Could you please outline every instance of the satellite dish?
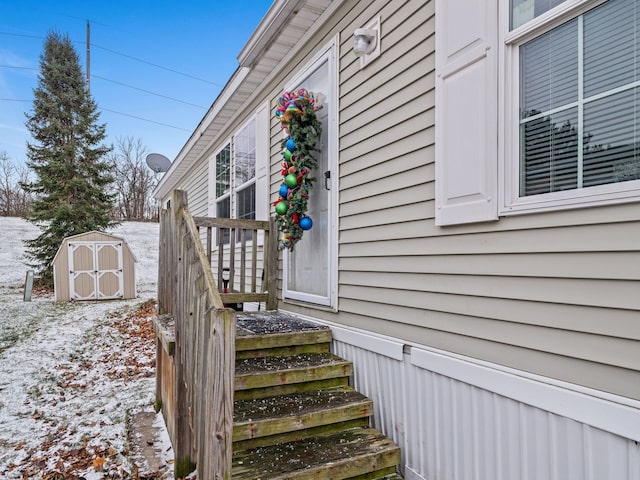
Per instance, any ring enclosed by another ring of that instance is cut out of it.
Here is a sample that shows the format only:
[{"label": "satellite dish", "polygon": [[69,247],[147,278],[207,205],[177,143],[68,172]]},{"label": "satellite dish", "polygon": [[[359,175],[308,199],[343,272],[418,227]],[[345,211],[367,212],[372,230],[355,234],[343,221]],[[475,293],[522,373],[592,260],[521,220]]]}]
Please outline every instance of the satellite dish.
[{"label": "satellite dish", "polygon": [[146,161],[148,167],[156,173],[164,173],[169,169],[171,165],[171,161],[165,156],[161,154],[156,153],[152,153],[146,156]]}]

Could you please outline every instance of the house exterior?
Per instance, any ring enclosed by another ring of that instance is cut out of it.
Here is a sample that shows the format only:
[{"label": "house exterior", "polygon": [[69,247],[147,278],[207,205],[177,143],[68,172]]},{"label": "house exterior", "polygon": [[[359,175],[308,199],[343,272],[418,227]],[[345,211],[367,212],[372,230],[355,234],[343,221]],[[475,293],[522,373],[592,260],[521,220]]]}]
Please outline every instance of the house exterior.
[{"label": "house exterior", "polygon": [[[193,215],[269,219],[281,184],[283,132],[274,114],[281,93],[302,87],[314,92],[322,106],[318,113],[323,125],[319,165],[309,211],[315,223],[292,252],[285,249],[280,256],[279,308],[333,327],[335,352],[355,362],[354,386],[376,402],[376,426],[402,446],[405,479],[640,479],[640,129],[640,79],[640,6],[633,0],[371,0],[276,0],[238,57],[240,65],[162,179],[154,195],[165,204],[175,188],[186,190]],[[367,36],[363,57],[354,53],[354,33],[361,28]]]}]

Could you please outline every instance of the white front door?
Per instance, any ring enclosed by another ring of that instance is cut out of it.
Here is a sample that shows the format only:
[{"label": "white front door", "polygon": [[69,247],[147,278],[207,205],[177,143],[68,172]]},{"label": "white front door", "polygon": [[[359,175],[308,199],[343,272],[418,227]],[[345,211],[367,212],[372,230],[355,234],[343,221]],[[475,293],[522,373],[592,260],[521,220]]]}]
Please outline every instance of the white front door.
[{"label": "white front door", "polygon": [[71,300],[94,300],[123,298],[124,294],[123,283],[123,258],[121,242],[68,242],[69,280],[70,296]]},{"label": "white front door", "polygon": [[313,227],[304,233],[303,237],[295,246],[294,251],[285,250],[284,261],[284,297],[334,307],[337,293],[335,246],[337,235],[337,158],[336,103],[335,43],[332,43],[299,75],[288,90],[304,88],[315,94],[318,103],[322,107],[316,112],[322,124],[322,133],[320,149],[316,156],[318,167],[313,173],[316,179],[310,194],[307,213],[313,221]]}]

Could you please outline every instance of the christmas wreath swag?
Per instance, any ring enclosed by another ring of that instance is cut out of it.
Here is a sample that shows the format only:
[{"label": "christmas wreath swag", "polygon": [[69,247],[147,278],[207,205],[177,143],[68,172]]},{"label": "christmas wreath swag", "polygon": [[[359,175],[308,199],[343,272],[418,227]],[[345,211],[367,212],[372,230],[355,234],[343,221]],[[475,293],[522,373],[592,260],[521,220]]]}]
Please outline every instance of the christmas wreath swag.
[{"label": "christmas wreath swag", "polygon": [[276,224],[280,233],[280,248],[294,249],[295,244],[301,239],[304,231],[310,229],[313,224],[312,220],[307,214],[309,194],[316,179],[311,176],[313,170],[317,168],[317,162],[311,152],[319,152],[318,144],[322,131],[321,124],[316,115],[316,111],[320,108],[316,103],[316,97],[305,89],[300,89],[295,91],[285,92],[279,98],[275,114],[288,137],[282,141],[283,153],[282,170],[283,182],[279,189],[279,199],[274,203]]}]

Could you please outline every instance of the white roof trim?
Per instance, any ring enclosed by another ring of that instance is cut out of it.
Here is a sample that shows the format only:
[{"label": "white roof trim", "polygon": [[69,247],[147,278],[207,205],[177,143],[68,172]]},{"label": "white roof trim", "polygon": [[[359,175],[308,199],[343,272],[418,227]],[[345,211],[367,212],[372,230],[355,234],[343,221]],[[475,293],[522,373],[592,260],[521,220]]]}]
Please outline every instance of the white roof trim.
[{"label": "white roof trim", "polygon": [[251,67],[256,58],[260,56],[264,50],[270,46],[273,39],[278,33],[290,14],[296,10],[304,0],[276,0],[272,5],[259,25],[253,33],[247,43],[243,48],[237,58],[241,66]]},{"label": "white roof trim", "polygon": [[[274,42],[282,32],[282,27],[288,23],[291,16],[304,7],[309,0],[275,0],[271,7],[250,38],[238,57],[240,65],[207,112],[178,154],[169,169],[163,176],[152,194],[153,198],[160,200],[166,197],[202,154],[194,154],[193,149],[200,146],[206,149],[217,140],[208,140],[204,145],[202,136],[209,131],[217,116],[226,108],[229,101],[235,97],[244,105],[247,100],[246,95],[238,91],[244,82],[251,79],[261,81],[255,82],[261,87],[266,83],[263,74],[253,72],[253,65],[273,46]],[[317,31],[337,8],[342,4],[344,0],[331,0],[312,28],[300,34],[300,39],[308,39],[313,32]],[[293,51],[289,51],[282,57],[291,58]],[[267,77],[271,80],[276,72],[272,71]],[[281,57],[277,65],[283,65]],[[257,79],[254,75],[261,75]]]},{"label": "white roof trim", "polygon": [[[185,145],[182,148],[169,170],[165,173],[152,194],[153,198],[159,198],[168,193],[171,187],[167,187],[168,179],[174,176],[180,166],[185,155],[192,149],[195,144],[204,133],[206,129],[230,99],[249,73],[250,69],[245,67],[239,67],[230,80],[225,86],[220,94],[216,99],[205,116],[200,122]],[[172,184],[178,179],[173,179]]]}]

